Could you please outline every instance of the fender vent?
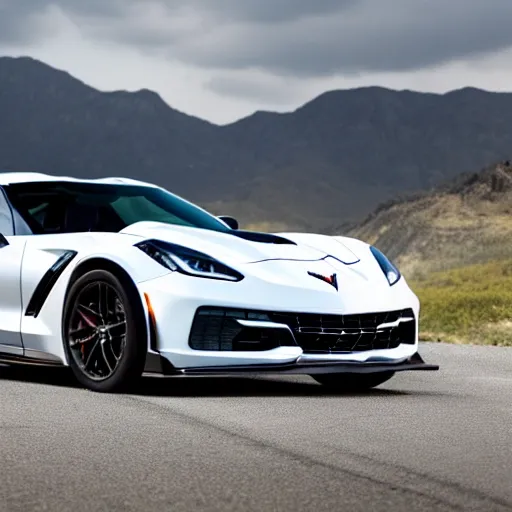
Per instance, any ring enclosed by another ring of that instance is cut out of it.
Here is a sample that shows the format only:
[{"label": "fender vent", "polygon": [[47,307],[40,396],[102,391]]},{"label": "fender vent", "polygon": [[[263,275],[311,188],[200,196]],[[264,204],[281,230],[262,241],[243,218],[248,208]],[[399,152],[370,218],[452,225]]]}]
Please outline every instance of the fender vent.
[{"label": "fender vent", "polygon": [[33,293],[26,310],[25,316],[30,316],[37,317],[52,289],[61,275],[78,252],[69,250],[69,251],[64,252],[43,276]]}]

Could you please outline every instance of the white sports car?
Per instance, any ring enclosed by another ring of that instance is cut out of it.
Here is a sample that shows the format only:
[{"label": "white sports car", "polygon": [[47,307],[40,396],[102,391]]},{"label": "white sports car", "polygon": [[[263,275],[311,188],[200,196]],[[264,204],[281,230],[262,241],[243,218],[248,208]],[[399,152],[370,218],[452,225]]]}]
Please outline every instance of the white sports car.
[{"label": "white sports car", "polygon": [[367,389],[383,383],[400,370],[438,370],[438,366],[426,364],[418,354],[418,324],[419,302],[395,266],[378,250],[358,240],[343,237],[293,233],[269,234],[240,230],[232,217],[217,217],[157,186],[129,179],[82,180],[29,173],[4,173],[0,177],[0,362],[11,363],[69,366],[80,383],[91,390],[110,392],[126,389],[145,373],[168,375],[244,375],[253,373],[308,374],[322,384],[341,390]]}]

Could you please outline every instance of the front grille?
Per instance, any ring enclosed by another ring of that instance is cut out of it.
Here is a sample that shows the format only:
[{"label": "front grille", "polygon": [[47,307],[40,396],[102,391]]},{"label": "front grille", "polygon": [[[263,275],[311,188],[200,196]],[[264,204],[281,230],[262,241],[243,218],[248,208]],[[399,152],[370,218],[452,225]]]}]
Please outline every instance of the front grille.
[{"label": "front grille", "polygon": [[311,353],[356,352],[380,349],[389,349],[398,347],[401,343],[414,344],[416,336],[415,318],[412,309],[377,313],[346,315],[332,315],[312,314],[270,313],[272,321],[286,324],[291,328],[297,342],[305,352]]},{"label": "front grille", "polygon": [[[409,309],[379,313],[373,313],[350,315],[331,315],[300,313],[253,311],[211,307],[201,307],[196,313],[190,334],[189,343],[190,347],[197,350],[232,351],[262,351],[284,346],[299,346],[307,353],[337,353],[358,352],[379,349],[389,349],[398,347],[401,343],[414,344],[416,339],[416,325],[413,310]],[[272,322],[287,325],[293,334],[293,338],[287,329],[248,327],[239,324],[236,319]]]}]

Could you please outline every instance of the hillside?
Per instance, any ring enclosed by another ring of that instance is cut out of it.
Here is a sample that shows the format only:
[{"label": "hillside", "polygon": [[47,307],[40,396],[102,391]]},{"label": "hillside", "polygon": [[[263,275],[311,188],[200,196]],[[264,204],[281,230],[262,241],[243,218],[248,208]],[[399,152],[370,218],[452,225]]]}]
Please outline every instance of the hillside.
[{"label": "hillside", "polygon": [[30,58],[0,58],[0,170],[37,171],[84,177],[123,175],[153,181],[218,212],[238,216],[244,226],[257,224],[268,229],[294,229],[330,231],[365,217],[380,203],[399,194],[422,191],[469,170],[506,157],[512,145],[512,94],[487,92],[469,88],[441,95],[392,90],[375,87],[327,92],[292,112],[283,114],[260,112],[226,126],[218,126],[172,109],[155,92],[99,92],[67,74]]},{"label": "hillside", "polygon": [[488,167],[477,173],[463,175],[430,192],[404,200],[391,202],[380,207],[363,222],[348,233],[376,245],[396,261],[406,276],[420,279],[434,271],[439,271],[497,260],[512,258],[512,167],[509,162],[503,162]]}]

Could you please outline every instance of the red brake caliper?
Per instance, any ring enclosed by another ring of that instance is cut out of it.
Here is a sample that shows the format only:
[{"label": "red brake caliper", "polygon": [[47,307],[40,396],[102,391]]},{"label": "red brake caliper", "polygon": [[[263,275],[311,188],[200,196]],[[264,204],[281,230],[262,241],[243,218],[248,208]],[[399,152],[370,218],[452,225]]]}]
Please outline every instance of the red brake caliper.
[{"label": "red brake caliper", "polygon": [[[79,309],[78,312],[81,317],[81,319],[78,326],[78,330],[84,327],[83,323],[87,324],[89,326],[94,328],[98,325],[89,317],[83,312]],[[81,344],[81,352],[82,356],[84,356],[85,350],[85,342],[90,341],[86,339]]]}]

